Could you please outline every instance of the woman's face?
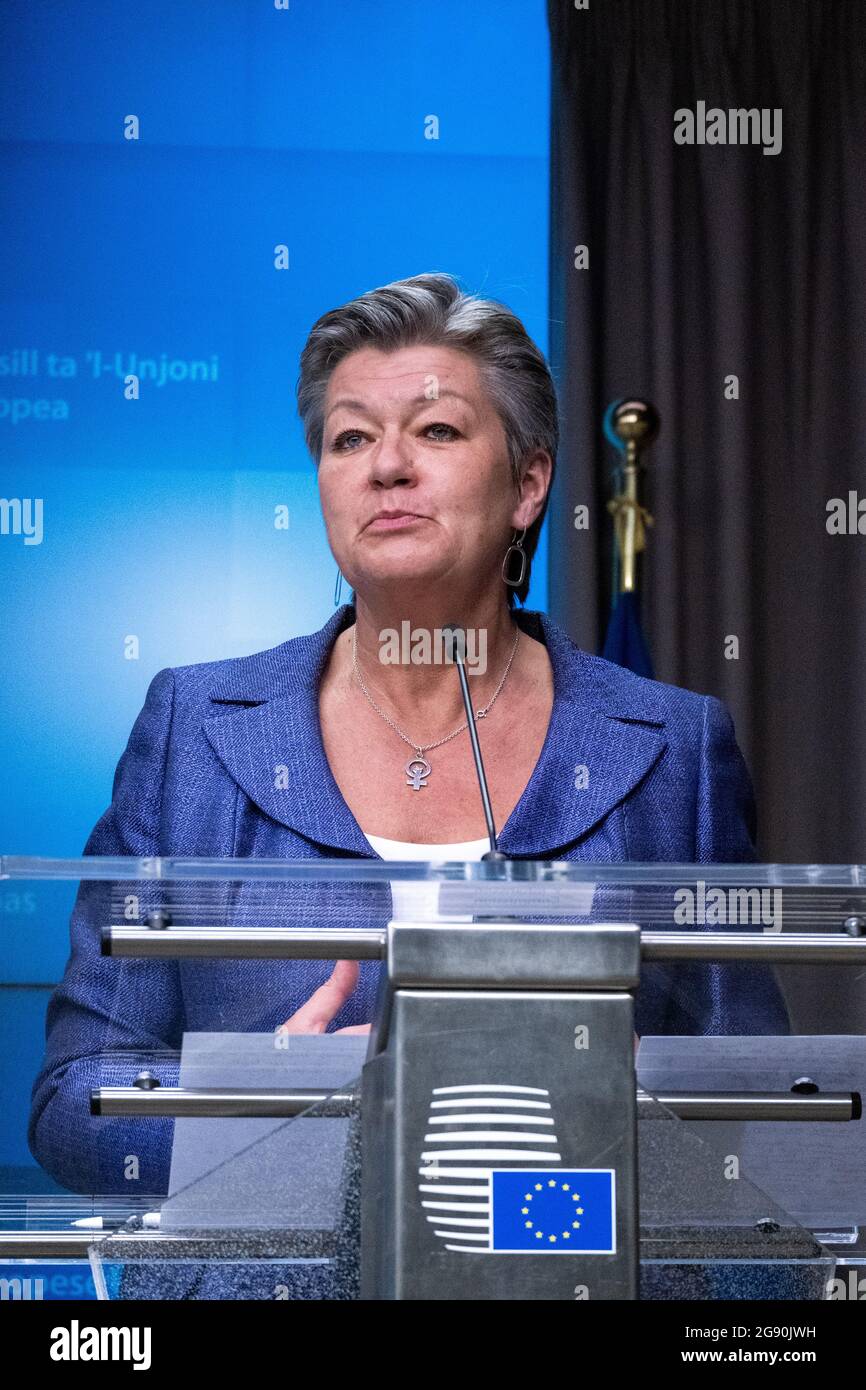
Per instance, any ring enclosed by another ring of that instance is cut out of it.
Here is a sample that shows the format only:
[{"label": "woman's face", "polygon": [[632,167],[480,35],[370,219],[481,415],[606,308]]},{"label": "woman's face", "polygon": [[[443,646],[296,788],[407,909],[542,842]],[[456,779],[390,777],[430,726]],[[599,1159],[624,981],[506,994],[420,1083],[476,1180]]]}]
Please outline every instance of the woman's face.
[{"label": "woman's face", "polygon": [[332,373],[326,395],[323,445],[318,475],[321,502],[331,549],[347,582],[360,593],[400,581],[401,593],[407,585],[451,584],[457,593],[476,592],[499,578],[502,559],[513,529],[528,525],[541,508],[528,498],[521,504],[513,485],[503,426],[485,392],[474,360],[464,352],[451,348],[416,346],[385,353],[370,347],[350,353]]}]

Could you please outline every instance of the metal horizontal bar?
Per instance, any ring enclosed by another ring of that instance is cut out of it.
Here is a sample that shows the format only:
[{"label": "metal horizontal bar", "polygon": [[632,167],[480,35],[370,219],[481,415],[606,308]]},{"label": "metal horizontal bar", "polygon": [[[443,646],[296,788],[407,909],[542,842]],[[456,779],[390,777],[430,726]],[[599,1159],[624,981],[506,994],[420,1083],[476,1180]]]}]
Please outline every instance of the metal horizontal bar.
[{"label": "metal horizontal bar", "polygon": [[830,1092],[811,1095],[792,1095],[787,1092],[683,1093],[650,1093],[640,1090],[637,1096],[639,1111],[645,1117],[651,1114],[653,1106],[663,1107],[685,1120],[758,1120],[806,1122],[859,1120],[862,1115],[862,1104],[859,1092]]},{"label": "metal horizontal bar", "polygon": [[669,932],[642,932],[641,955],[645,961],[679,960],[730,960],[765,961],[778,964],[802,962],[812,964],[866,964],[866,937],[856,937],[838,933],[796,933],[721,931],[715,932],[682,930]]},{"label": "metal horizontal bar", "polygon": [[[114,1228],[102,1230],[40,1230],[0,1231],[0,1258],[11,1259],[53,1259],[57,1258],[86,1259],[89,1247],[106,1241],[119,1234]],[[122,1237],[144,1247],[159,1246],[160,1250],[181,1243],[177,1237],[157,1231],[124,1232]]]},{"label": "metal horizontal bar", "polygon": [[[262,959],[336,959],[383,960],[386,955],[387,932],[379,929],[348,929],[176,927],[160,929],[143,926],[109,926],[102,930],[102,954],[115,957]],[[839,933],[796,933],[682,930],[667,932],[644,931],[641,935],[641,959],[648,961],[676,960],[765,961],[772,963],[866,964],[866,938]],[[571,927],[572,936],[621,924],[613,923]],[[428,923],[425,929],[454,933],[453,923]],[[492,923],[462,925],[463,934],[473,929],[491,932]],[[514,923],[503,923],[502,928],[514,932]],[[431,971],[430,986],[440,984]]]},{"label": "metal horizontal bar", "polygon": [[234,1228],[191,1228],[175,1231],[134,1231],[112,1226],[100,1231],[74,1230],[12,1230],[0,1232],[0,1260],[87,1259],[89,1247],[97,1246],[104,1260],[110,1262],[181,1260],[198,1262],[205,1258],[219,1259],[227,1263],[247,1263],[251,1260],[281,1260],[334,1259],[338,1252],[339,1236],[333,1231],[275,1227],[271,1229],[242,1226]]},{"label": "metal horizontal bar", "polygon": [[[319,1114],[330,1117],[350,1115],[360,1102],[357,1093],[347,1092],[211,1089],[159,1087],[147,1091],[132,1087],[104,1087],[91,1092],[91,1114],[106,1116],[135,1116],[292,1118],[316,1106]],[[858,1092],[830,1092],[813,1095],[792,1095],[788,1092],[744,1092],[714,1093],[678,1092],[652,1093],[637,1089],[638,1105],[646,1112],[658,1105],[684,1119],[698,1120],[849,1121],[861,1118],[862,1103]]]},{"label": "metal horizontal bar", "polygon": [[108,926],[102,931],[102,955],[117,957],[179,958],[322,959],[384,960],[386,945],[386,931],[374,929],[346,929],[254,928],[234,929],[215,927],[174,927],[159,929],[143,926]]},{"label": "metal horizontal bar", "polygon": [[317,1089],[297,1089],[291,1090],[263,1089],[156,1087],[150,1088],[128,1087],[100,1087],[91,1091],[90,1114],[101,1116],[136,1116],[293,1118],[316,1106],[320,1115],[330,1118],[351,1115],[357,1107],[360,1097],[354,1092],[330,1092]]}]

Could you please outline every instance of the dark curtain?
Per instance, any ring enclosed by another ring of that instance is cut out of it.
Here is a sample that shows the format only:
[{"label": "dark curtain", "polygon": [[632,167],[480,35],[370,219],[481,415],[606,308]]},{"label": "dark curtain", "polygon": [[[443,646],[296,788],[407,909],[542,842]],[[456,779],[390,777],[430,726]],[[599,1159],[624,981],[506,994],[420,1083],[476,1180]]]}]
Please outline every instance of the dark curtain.
[{"label": "dark curtain", "polygon": [[[600,432],[605,407],[613,397],[648,396],[663,422],[645,477],[643,497],[655,518],[642,575],[644,621],[658,679],[721,697],[730,708],[757,790],[760,858],[788,862],[861,862],[866,854],[866,499],[862,535],[828,533],[828,501],[866,496],[866,5],[855,0],[597,0],[579,11],[572,0],[549,0],[552,64],[551,356],[563,412],[563,441],[551,512],[551,613],[584,648],[599,651],[609,604],[609,476],[613,453]],[[709,107],[782,109],[782,152],[764,155],[760,145],[674,143],[674,111]],[[574,529],[574,507],[589,504],[590,530]],[[574,269],[574,247],[588,247],[589,269]],[[725,381],[738,378],[739,399],[725,399]],[[731,637],[738,639],[738,659],[725,657]]]}]

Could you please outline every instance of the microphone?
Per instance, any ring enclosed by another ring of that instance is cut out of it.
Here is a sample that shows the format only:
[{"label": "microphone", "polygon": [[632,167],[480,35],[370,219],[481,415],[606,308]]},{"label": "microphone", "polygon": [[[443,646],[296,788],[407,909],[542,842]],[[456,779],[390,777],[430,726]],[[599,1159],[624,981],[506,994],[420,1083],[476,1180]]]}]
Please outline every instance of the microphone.
[{"label": "microphone", "polygon": [[451,652],[455,659],[468,726],[472,751],[483,807],[490,847],[482,856],[482,861],[507,861],[509,857],[498,849],[496,832],[489,792],[476,726],[465,666],[466,638],[465,631],[459,624],[451,623],[444,627],[442,631],[451,635]]}]

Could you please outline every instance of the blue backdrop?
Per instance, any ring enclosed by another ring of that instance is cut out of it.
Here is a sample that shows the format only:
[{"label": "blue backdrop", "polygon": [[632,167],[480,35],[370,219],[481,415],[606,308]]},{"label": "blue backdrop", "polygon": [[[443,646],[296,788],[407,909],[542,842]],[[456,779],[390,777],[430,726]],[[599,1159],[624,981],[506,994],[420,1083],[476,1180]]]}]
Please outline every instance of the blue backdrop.
[{"label": "blue backdrop", "polygon": [[[6,1],[0,9],[0,157],[2,161],[0,291],[0,450],[2,643],[0,852],[76,856],[110,799],[112,775],[151,678],[162,667],[254,652],[321,625],[332,610],[335,575],[293,398],[299,355],[309,327],[322,312],[372,287],[422,271],[445,269],[474,291],[507,301],[547,352],[548,40],[544,0],[207,0],[155,0],[133,8],[117,0]],[[24,1135],[31,1082],[40,1061],[46,992],[64,969],[73,886],[16,893],[0,884],[2,970],[0,1101],[5,1119],[0,1164],[29,1165]],[[546,607],[546,540],[543,536],[528,606]],[[141,376],[140,399],[125,400],[123,377]],[[275,247],[288,247],[288,269],[275,269]],[[274,528],[275,507],[288,508],[288,529]]]}]

